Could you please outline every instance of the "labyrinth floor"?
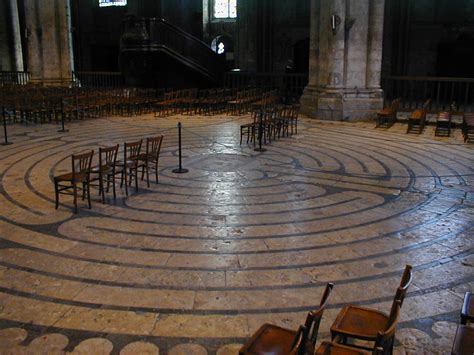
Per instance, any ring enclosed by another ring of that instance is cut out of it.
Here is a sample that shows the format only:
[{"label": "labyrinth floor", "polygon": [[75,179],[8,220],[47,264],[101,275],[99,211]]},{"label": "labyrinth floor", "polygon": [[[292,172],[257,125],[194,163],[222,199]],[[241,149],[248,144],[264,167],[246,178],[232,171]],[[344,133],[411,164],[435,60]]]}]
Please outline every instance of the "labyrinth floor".
[{"label": "labyrinth floor", "polygon": [[[264,322],[273,322],[293,329],[302,323],[307,311],[316,308],[326,281],[336,284],[321,326],[321,337],[326,339],[330,326],[343,304],[358,303],[388,311],[402,271],[407,262],[414,266],[414,281],[402,310],[397,349],[399,353],[449,353],[464,291],[474,289],[473,257],[474,221],[474,147],[461,143],[460,137],[434,140],[431,126],[423,136],[404,135],[402,125],[387,131],[373,129],[372,125],[322,122],[302,118],[297,135],[273,142],[263,154],[239,144],[239,125],[249,117],[178,118],[184,123],[183,140],[184,164],[191,172],[177,176],[170,171],[177,166],[176,117],[165,119],[144,117],[100,119],[68,124],[69,133],[58,133],[55,125],[10,127],[12,146],[0,146],[0,349],[15,348],[17,352],[42,349],[82,353],[137,353],[158,348],[162,354],[233,354],[244,340]],[[92,211],[81,202],[78,215],[71,214],[72,200],[63,196],[61,208],[54,210],[53,175],[69,170],[69,154],[159,133],[165,134],[159,184],[140,184],[140,191],[102,205],[94,190]]]}]

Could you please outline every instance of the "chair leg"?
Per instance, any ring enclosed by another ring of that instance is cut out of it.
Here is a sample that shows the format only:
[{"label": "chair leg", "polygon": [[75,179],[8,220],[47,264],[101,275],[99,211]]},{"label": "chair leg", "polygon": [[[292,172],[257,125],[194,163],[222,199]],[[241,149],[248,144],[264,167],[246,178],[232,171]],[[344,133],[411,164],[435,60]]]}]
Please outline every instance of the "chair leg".
[{"label": "chair leg", "polygon": [[155,168],[155,174],[156,182],[158,185],[158,161],[156,161]]},{"label": "chair leg", "polygon": [[135,184],[136,190],[138,193],[138,166],[134,169],[135,171]]},{"label": "chair leg", "polygon": [[122,182],[124,178],[125,180],[125,188],[126,196],[128,196],[128,185],[127,176],[128,172],[127,171],[125,167],[124,170],[122,172]]},{"label": "chair leg", "polygon": [[150,186],[149,171],[148,159],[145,163],[146,170],[147,184],[148,189]]},{"label": "chair leg", "polygon": [[112,176],[112,185],[114,200],[116,200],[116,184],[115,180],[116,178],[115,171]]},{"label": "chair leg", "polygon": [[77,213],[78,212],[77,205],[77,187],[75,182],[73,182],[73,193],[74,209],[74,213]]},{"label": "chair leg", "polygon": [[103,181],[104,177],[102,173],[100,173],[99,176],[99,188],[102,198],[102,203],[105,203],[105,196],[104,185]]},{"label": "chair leg", "polygon": [[56,211],[58,209],[59,199],[58,183],[55,180],[55,207]]},{"label": "chair leg", "polygon": [[88,204],[88,208],[91,209],[91,204],[90,189],[90,184],[88,181],[86,184],[87,188],[87,192]]}]

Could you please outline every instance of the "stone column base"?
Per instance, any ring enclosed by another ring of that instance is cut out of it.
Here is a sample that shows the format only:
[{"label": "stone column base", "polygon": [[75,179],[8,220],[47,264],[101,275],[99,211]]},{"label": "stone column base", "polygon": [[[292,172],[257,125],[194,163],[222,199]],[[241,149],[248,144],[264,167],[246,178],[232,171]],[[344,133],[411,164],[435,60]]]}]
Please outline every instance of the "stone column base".
[{"label": "stone column base", "polygon": [[301,112],[309,117],[321,119],[342,121],[345,120],[355,121],[362,120],[370,120],[375,118],[377,112],[383,108],[383,91],[379,89],[323,89],[307,85],[300,100],[301,108]]},{"label": "stone column base", "polygon": [[67,87],[71,86],[72,80],[72,78],[36,78],[32,77],[31,79],[30,77],[29,83],[44,86]]}]

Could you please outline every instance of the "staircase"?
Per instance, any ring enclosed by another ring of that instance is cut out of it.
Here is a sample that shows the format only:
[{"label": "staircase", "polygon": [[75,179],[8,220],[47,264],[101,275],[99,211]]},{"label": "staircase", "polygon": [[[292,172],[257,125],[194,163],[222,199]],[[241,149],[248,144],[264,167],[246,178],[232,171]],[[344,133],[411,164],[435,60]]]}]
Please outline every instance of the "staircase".
[{"label": "staircase", "polygon": [[224,63],[220,56],[216,53],[205,43],[162,18],[139,18],[131,16],[123,20],[120,48],[120,67],[128,85],[140,86],[173,88],[194,87],[208,87],[222,84],[224,70]]}]

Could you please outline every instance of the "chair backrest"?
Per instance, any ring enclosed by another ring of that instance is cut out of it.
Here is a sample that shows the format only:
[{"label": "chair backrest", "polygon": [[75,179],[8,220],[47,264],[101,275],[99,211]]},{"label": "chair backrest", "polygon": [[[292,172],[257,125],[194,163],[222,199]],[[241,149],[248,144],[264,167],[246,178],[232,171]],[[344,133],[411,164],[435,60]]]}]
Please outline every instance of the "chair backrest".
[{"label": "chair backrest", "polygon": [[300,104],[296,104],[298,103],[292,105],[292,117],[293,119],[297,119],[299,114],[300,108]]},{"label": "chair backrest", "polygon": [[114,167],[116,163],[117,155],[119,147],[118,143],[117,145],[103,148],[99,148],[99,165],[101,166],[105,166]]},{"label": "chair backrest", "polygon": [[397,111],[400,104],[401,99],[399,98],[397,98],[393,100],[391,104],[390,109],[392,112],[396,112]]},{"label": "chair backrest", "polygon": [[257,124],[259,122],[260,112],[259,110],[253,110],[251,113],[252,120],[254,124]]},{"label": "chair backrest", "polygon": [[396,291],[395,297],[394,298],[394,302],[399,301],[400,301],[400,307],[402,306],[408,289],[412,281],[412,266],[410,265],[406,265],[401,279],[400,284]]},{"label": "chair backrest", "polygon": [[91,152],[76,155],[72,155],[72,172],[73,178],[75,178],[77,173],[78,174],[89,174],[91,168],[92,158],[94,153],[93,149]]},{"label": "chair backrest", "polygon": [[426,100],[423,105],[423,110],[427,110],[428,109],[430,105],[432,100],[430,99],[432,98],[430,98]]},{"label": "chair backrest", "polygon": [[451,112],[449,111],[443,111],[438,113],[437,120],[442,120],[451,121]]},{"label": "chair backrest", "polygon": [[126,141],[124,144],[124,162],[128,161],[126,160],[137,158],[140,153],[142,143],[142,139],[141,141],[131,142],[127,143]]},{"label": "chair backrest", "polygon": [[152,156],[156,158],[158,158],[160,151],[163,138],[163,135],[160,136],[147,138],[146,143],[146,152],[147,156]]},{"label": "chair backrest", "polygon": [[304,324],[307,329],[309,336],[310,341],[312,342],[313,346],[316,344],[319,328],[322,316],[326,307],[329,296],[334,286],[334,283],[327,283],[320,302],[319,309],[309,312],[306,318],[305,324]]},{"label": "chair backrest", "polygon": [[380,347],[384,349],[384,353],[388,353],[388,350],[392,348],[393,343],[397,325],[399,318],[401,305],[399,301],[395,301],[392,307],[387,324],[386,328],[382,331],[378,331],[377,338],[375,343],[375,347]]},{"label": "chair backrest", "polygon": [[308,336],[308,330],[306,326],[302,325],[299,328],[293,341],[289,355],[304,355],[306,351],[306,344]]}]

